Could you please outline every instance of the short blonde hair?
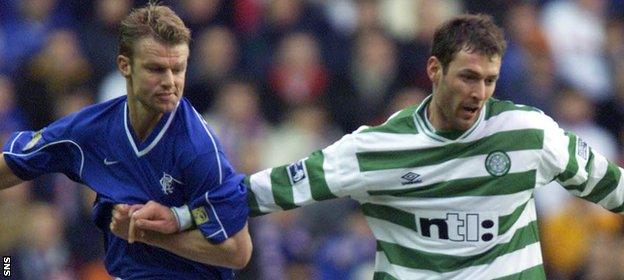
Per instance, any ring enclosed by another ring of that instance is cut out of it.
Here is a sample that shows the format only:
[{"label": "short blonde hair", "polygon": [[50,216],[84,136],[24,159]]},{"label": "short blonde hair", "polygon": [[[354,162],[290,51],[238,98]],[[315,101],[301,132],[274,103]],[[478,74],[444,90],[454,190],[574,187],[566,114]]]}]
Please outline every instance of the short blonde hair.
[{"label": "short blonde hair", "polygon": [[151,36],[157,40],[168,44],[175,45],[184,43],[189,44],[191,37],[191,31],[176,13],[168,7],[156,4],[150,2],[147,6],[134,10],[121,22],[119,34],[119,55],[123,55],[132,58],[133,54],[133,48],[136,42],[143,38]]}]

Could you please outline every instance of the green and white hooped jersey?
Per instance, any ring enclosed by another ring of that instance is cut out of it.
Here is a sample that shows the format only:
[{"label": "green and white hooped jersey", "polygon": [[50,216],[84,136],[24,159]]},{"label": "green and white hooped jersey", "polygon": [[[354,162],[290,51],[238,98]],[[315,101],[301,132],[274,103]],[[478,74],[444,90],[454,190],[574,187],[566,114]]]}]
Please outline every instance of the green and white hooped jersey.
[{"label": "green and white hooped jersey", "polygon": [[413,106],[397,113],[381,126],[360,128],[328,147],[292,164],[265,170],[248,177],[249,203],[254,215],[289,209],[331,198],[349,196],[358,201],[377,242],[377,249],[374,279],[545,279],[533,195],[534,189],[556,180],[574,195],[596,203],[613,212],[622,212],[624,208],[624,188],[621,181],[621,169],[608,161],[576,136],[565,132],[550,118],[532,107],[516,105],[510,102],[489,99],[473,128],[449,139],[435,133],[422,114],[428,99],[419,106]]}]

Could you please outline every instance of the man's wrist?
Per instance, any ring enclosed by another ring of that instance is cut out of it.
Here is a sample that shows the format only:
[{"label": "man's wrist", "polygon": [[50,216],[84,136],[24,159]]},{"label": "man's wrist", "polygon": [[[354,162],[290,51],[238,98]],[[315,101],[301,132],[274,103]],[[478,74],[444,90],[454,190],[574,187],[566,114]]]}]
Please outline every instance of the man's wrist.
[{"label": "man's wrist", "polygon": [[191,228],[193,226],[193,222],[190,210],[188,206],[189,205],[184,205],[180,207],[172,207],[170,208],[173,213],[178,225],[178,231],[184,231]]}]

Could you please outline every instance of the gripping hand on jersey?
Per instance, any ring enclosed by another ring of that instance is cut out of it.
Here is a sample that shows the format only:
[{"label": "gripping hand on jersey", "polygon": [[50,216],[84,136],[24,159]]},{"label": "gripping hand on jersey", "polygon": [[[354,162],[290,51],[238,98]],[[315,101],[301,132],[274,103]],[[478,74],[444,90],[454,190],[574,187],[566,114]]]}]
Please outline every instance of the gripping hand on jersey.
[{"label": "gripping hand on jersey", "polygon": [[121,238],[128,241],[131,244],[137,241],[145,243],[149,243],[155,234],[161,233],[168,234],[177,232],[178,223],[175,217],[168,208],[150,200],[146,205],[140,204],[131,205],[123,204],[118,204],[113,208],[111,222],[109,226],[112,233]]},{"label": "gripping hand on jersey", "polygon": [[165,234],[171,234],[179,231],[179,223],[173,212],[170,208],[153,201],[149,201],[149,202],[132,214],[135,221],[134,225],[139,229],[144,230],[153,231]]},{"label": "gripping hand on jersey", "polygon": [[179,224],[175,215],[171,209],[158,203],[150,200],[146,205],[139,204],[133,205],[121,204],[115,205],[112,213],[112,217],[110,226],[111,232],[130,243],[137,241],[147,243],[150,236],[149,232],[156,232],[166,234],[171,234],[179,231]]},{"label": "gripping hand on jersey", "polygon": [[126,204],[119,204],[114,206],[112,213],[111,222],[109,226],[112,233],[121,238],[128,241],[129,243],[133,243],[137,239],[137,235],[141,236],[145,236],[145,232],[141,231],[137,233],[134,224],[136,219],[133,217],[133,213],[144,206],[140,204],[130,206]]}]

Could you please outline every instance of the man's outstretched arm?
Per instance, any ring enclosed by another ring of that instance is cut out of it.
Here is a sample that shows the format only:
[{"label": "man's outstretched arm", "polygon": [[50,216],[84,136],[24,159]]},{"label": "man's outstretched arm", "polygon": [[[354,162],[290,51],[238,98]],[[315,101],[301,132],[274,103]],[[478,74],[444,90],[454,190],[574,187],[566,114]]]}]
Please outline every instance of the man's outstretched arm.
[{"label": "man's outstretched arm", "polygon": [[[353,142],[355,138],[350,135],[346,135],[340,140],[322,150],[314,152],[306,158],[291,164],[263,170],[249,176],[244,182],[247,189],[247,202],[250,209],[250,216],[256,216],[280,210],[286,210],[324,200],[356,194],[362,191],[358,166],[351,163],[358,163]],[[171,208],[155,203],[151,207],[145,209],[141,218],[136,220],[136,226],[140,229],[154,231],[166,234],[185,230],[191,226],[189,207],[179,207]],[[298,196],[295,200],[293,189],[298,189]],[[354,174],[349,176],[343,176],[339,174]],[[308,191],[303,190],[308,187]]]},{"label": "man's outstretched arm", "polygon": [[[188,259],[207,264],[237,269],[245,268],[251,256],[252,244],[247,225],[235,234],[219,244],[210,243],[198,229],[178,232],[178,224],[173,212],[167,207],[150,200],[145,206],[141,205],[132,206],[126,205],[119,205],[115,206],[110,226],[112,233],[126,240],[137,241],[161,248]],[[132,218],[130,218],[129,212],[132,212]],[[131,228],[131,224],[137,228]],[[129,235],[135,233],[133,237]]]}]

